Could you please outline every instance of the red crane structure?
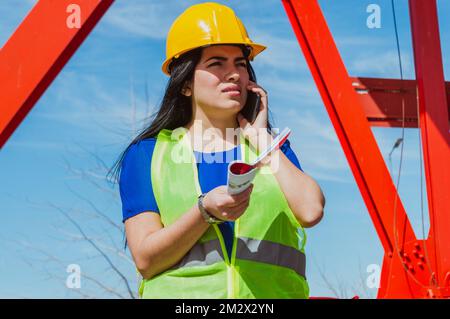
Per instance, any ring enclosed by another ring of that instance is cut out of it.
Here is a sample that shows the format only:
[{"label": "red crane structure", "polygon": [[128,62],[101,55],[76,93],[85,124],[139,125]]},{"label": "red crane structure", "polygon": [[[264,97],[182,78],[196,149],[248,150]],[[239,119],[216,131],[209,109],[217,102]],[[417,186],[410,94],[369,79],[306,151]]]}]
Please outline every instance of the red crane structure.
[{"label": "red crane structure", "polygon": [[[347,72],[317,0],[281,0],[317,86],[377,232],[385,252],[378,298],[450,298],[450,142],[449,127],[450,85],[444,78],[436,0],[409,0],[409,5],[415,64],[416,80],[361,78],[350,77]],[[11,37],[0,51],[0,107],[0,146],[1,148],[115,0],[39,0]],[[371,130],[371,126],[420,128],[421,134],[430,222],[430,229],[427,239],[416,238],[405,210]],[[74,5],[83,13],[79,27],[67,28],[68,8]]]}]

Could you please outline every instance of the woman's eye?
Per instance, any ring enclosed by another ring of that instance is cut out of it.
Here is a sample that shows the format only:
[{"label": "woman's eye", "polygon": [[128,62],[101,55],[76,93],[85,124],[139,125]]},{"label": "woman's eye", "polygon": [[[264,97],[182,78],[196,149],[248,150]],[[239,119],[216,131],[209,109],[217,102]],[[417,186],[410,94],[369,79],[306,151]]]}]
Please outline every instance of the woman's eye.
[{"label": "woman's eye", "polygon": [[[215,62],[211,64],[207,67],[209,67],[217,65],[221,65],[221,62]],[[243,67],[247,67],[247,66],[245,62],[241,62],[243,63],[238,63],[238,65]]]}]

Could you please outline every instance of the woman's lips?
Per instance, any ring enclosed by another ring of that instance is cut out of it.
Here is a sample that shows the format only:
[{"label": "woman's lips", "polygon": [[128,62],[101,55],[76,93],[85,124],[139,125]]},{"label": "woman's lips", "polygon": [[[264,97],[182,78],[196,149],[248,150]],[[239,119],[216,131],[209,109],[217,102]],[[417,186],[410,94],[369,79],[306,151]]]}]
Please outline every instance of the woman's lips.
[{"label": "woman's lips", "polygon": [[241,92],[237,90],[233,90],[231,91],[225,91],[224,93],[228,94],[232,96],[238,96],[242,93]]}]

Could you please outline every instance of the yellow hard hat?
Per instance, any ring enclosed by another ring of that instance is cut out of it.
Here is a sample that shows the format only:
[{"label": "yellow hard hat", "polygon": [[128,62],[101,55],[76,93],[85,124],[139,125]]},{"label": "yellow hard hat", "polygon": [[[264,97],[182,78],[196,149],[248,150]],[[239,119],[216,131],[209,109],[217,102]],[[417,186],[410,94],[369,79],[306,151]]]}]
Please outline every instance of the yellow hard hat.
[{"label": "yellow hard hat", "polygon": [[208,45],[219,44],[240,44],[248,46],[252,49],[248,58],[251,60],[266,48],[264,45],[253,43],[248,36],[247,32],[242,22],[236,15],[232,9],[224,5],[212,2],[208,2],[194,5],[186,9],[173,23],[168,33],[166,44],[166,59],[162,66],[162,70],[165,74],[170,75],[168,67],[172,60],[193,49]]}]

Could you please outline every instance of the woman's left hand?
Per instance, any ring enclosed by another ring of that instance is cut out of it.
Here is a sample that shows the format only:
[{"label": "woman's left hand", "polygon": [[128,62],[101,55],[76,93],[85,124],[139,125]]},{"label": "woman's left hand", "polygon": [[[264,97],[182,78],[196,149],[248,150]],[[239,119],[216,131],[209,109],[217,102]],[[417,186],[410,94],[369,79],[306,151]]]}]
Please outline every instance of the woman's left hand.
[{"label": "woman's left hand", "polygon": [[248,90],[260,95],[261,98],[260,103],[260,109],[254,122],[250,123],[241,113],[238,113],[237,117],[240,127],[243,132],[244,136],[248,138],[251,144],[259,150],[267,145],[271,142],[271,136],[267,131],[268,109],[268,97],[267,92],[263,88],[253,81],[249,81],[249,85],[247,87]]}]

